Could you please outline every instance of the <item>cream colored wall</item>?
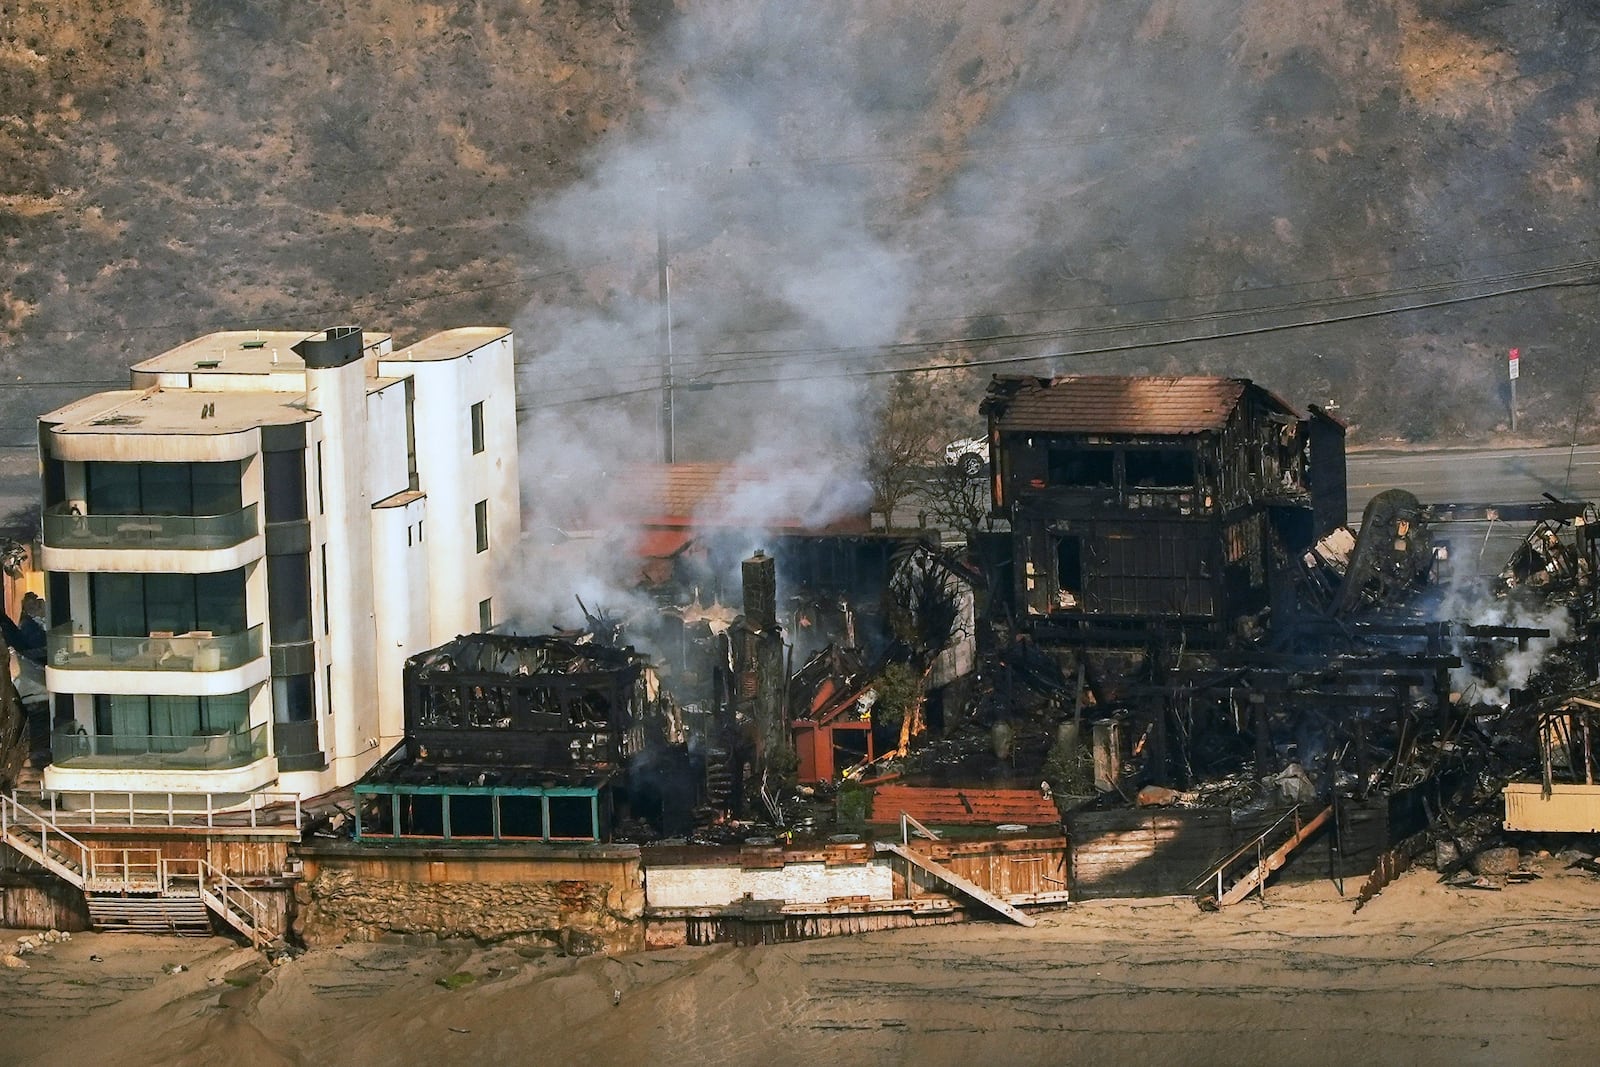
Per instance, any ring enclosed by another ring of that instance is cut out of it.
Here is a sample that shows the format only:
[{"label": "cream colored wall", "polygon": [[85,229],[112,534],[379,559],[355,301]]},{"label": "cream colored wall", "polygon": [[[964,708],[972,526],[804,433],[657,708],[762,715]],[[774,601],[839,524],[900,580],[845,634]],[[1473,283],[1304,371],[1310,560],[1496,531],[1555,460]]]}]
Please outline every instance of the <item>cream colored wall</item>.
[{"label": "cream colored wall", "polygon": [[[417,452],[421,488],[429,497],[426,543],[429,576],[430,646],[479,629],[478,602],[492,597],[498,618],[505,599],[501,592],[501,562],[514,548],[521,526],[515,403],[514,345],[508,334],[455,359],[424,362],[393,361],[382,364],[385,374],[411,373],[415,376]],[[487,499],[490,527],[489,552],[477,553],[474,504]],[[475,456],[471,449],[471,406],[484,402],[485,450]]]},{"label": "cream colored wall", "polygon": [[367,476],[370,499],[376,502],[409,489],[406,436],[405,381],[396,381],[382,389],[369,393],[367,398],[368,440]]},{"label": "cream colored wall", "polygon": [[426,498],[417,498],[406,504],[372,509],[373,564],[375,575],[376,654],[380,749],[384,753],[402,738],[404,727],[403,690],[403,666],[407,658],[430,647],[426,550],[417,533],[427,515]]},{"label": "cream colored wall", "polygon": [[[492,597],[499,617],[501,560],[514,549],[520,528],[513,344],[508,335],[452,360],[383,361],[388,345],[369,350],[365,359],[335,371],[306,371],[307,407],[318,414],[307,426],[306,449],[314,682],[327,770],[282,774],[275,787],[312,795],[356,780],[403,732],[403,662],[417,652],[478,628],[478,603]],[[84,498],[84,460],[133,461],[244,460],[243,502],[261,504],[263,488],[259,430],[223,435],[52,434],[52,453],[65,461],[68,498]],[[88,570],[195,571],[246,568],[246,621],[264,626],[264,640],[271,642],[263,538],[221,553],[76,550],[57,563],[71,572],[72,618],[89,619]],[[399,382],[368,393],[370,372],[414,378],[417,467],[423,496],[400,505],[375,509],[372,504],[407,489],[405,386]],[[251,724],[272,719],[267,656],[228,677],[250,691]],[[125,671],[123,677],[98,679],[94,692],[147,691],[150,683],[217,692],[218,674],[156,681]],[[476,553],[473,504],[489,500],[490,551]],[[470,407],[484,402],[485,451],[471,452]],[[143,771],[103,772],[130,789],[156,789]],[[92,730],[92,702],[83,687],[70,684],[79,720]],[[246,386],[244,380],[219,383],[223,389]],[[162,788],[189,788],[163,778]],[[268,384],[281,390],[287,378]]]},{"label": "cream colored wall", "polygon": [[318,667],[326,687],[324,664],[332,664],[331,691],[318,694],[329,702],[320,705],[324,713],[331,708],[331,728],[323,731],[325,750],[337,784],[355,780],[370,765],[377,743],[378,721],[375,663],[370,511],[372,500],[368,487],[367,390],[361,361],[333,370],[307,370],[308,406],[322,414],[324,440],[321,459],[322,499],[325,509],[313,534],[312,584],[327,602],[327,627],[320,612],[313,614],[312,630],[319,634]]}]

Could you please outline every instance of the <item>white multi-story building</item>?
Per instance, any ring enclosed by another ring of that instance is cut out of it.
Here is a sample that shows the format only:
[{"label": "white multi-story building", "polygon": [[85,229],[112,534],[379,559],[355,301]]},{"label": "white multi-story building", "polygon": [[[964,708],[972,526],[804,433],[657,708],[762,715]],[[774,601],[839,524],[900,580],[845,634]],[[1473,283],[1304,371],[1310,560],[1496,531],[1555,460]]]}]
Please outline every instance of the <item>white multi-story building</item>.
[{"label": "white multi-story building", "polygon": [[50,620],[46,677],[55,715],[54,758],[42,786],[71,807],[94,793],[209,795],[208,805],[267,789],[311,796],[354,781],[403,735],[402,664],[412,654],[496,623],[497,588],[520,527],[512,335],[503,328],[455,328],[395,351],[389,337],[342,326],[317,333],[234,331],[199,337],[132,368],[131,389],[92,395],[41,417],[39,438],[44,488],[43,555]]}]

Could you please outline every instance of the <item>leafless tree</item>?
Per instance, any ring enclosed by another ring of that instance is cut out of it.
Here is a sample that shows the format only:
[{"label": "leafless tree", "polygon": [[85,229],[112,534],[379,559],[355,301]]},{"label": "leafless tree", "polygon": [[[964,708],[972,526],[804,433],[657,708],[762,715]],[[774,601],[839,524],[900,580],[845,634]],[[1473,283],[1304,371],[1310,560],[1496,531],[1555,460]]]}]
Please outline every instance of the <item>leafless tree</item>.
[{"label": "leafless tree", "polygon": [[970,541],[973,534],[984,528],[991,518],[991,491],[987,472],[976,478],[967,476],[957,465],[940,465],[924,486],[922,493],[931,519],[939,528],[960,532]]},{"label": "leafless tree", "polygon": [[894,385],[880,410],[875,432],[871,441],[863,450],[862,465],[873,494],[873,509],[884,513],[886,527],[893,528],[895,510],[909,498],[921,483],[932,460],[932,425],[927,410],[929,402],[925,390],[920,390],[910,379],[899,379]]}]

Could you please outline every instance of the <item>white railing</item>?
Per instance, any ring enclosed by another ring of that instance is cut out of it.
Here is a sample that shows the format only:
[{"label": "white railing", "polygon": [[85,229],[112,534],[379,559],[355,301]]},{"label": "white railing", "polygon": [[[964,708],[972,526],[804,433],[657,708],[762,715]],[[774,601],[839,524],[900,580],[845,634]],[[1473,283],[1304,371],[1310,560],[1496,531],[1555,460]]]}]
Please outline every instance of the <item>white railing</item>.
[{"label": "white railing", "polygon": [[900,825],[902,837],[902,844],[908,846],[913,828],[921,836],[929,840],[937,841],[941,839],[937,832],[929,829],[907,812],[901,811],[900,816]]},{"label": "white railing", "polygon": [[[86,819],[89,826],[141,825],[162,824],[169,826],[216,825],[219,817],[224,819],[223,826],[241,825],[230,820],[247,816],[249,827],[292,825],[297,830],[304,826],[299,793],[280,791],[253,791],[244,802],[217,804],[218,798],[236,798],[239,794],[189,793],[136,791],[66,790],[70,796],[87,798],[87,806],[76,806],[66,813],[76,820]],[[58,806],[59,793],[51,791],[48,795],[51,818],[60,818],[62,813]]]},{"label": "white railing", "polygon": [[89,851],[89,863],[85,871],[86,889],[103,890],[113,887],[124,890],[153,890],[161,887],[161,851],[155,848],[94,848]]},{"label": "white railing", "polygon": [[[10,797],[0,793],[0,839],[80,888],[93,866],[92,852],[83,842],[64,831],[44,815],[21,804],[13,793]],[[25,839],[14,834],[13,830],[24,830],[37,836],[39,843],[37,849]],[[53,851],[78,864],[79,870],[75,871],[53,858]]]},{"label": "white railing", "polygon": [[250,938],[252,947],[261,948],[271,939],[266,931],[267,905],[224,871],[202,858],[168,858],[160,861],[160,880],[163,893],[184,885],[193,885],[196,893],[211,909],[237,930]]}]

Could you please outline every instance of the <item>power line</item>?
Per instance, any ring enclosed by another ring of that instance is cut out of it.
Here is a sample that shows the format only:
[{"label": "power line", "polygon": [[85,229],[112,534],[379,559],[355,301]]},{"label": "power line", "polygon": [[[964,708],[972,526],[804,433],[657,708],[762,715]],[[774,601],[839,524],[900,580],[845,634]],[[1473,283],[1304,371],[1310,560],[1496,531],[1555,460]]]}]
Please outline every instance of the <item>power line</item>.
[{"label": "power line", "polygon": [[[1135,330],[1167,328],[1300,311],[1322,311],[1361,303],[1463,289],[1469,287],[1548,278],[1577,271],[1600,269],[1600,260],[1587,260],[1477,278],[1425,283],[1359,294],[1311,298],[1272,305],[1201,312],[1193,315],[1004,334],[953,337],[871,346],[806,347],[733,350],[677,354],[687,366],[687,381],[695,381],[730,368],[806,356],[835,361],[875,355],[920,354],[948,347],[1003,347],[1076,337],[1124,333]],[[524,363],[524,367],[551,372],[590,364],[587,359],[534,360]],[[614,373],[636,367],[642,369],[654,363],[643,360],[608,364],[605,370]],[[1092,305],[1093,310],[1119,310],[1119,304]],[[692,372],[697,364],[701,369],[699,375]],[[1170,298],[1171,303],[1190,298]],[[1045,358],[1028,356],[1017,359]]]},{"label": "power line", "polygon": [[[1343,323],[1475,302],[1546,289],[1600,285],[1600,272],[1583,278],[1544,281],[1487,292],[1447,298],[1399,307],[1353,312],[1312,321],[1273,324],[1221,332],[1135,342],[1062,352],[1000,357],[979,360],[953,361],[898,367],[846,368],[829,372],[702,382],[707,386],[728,386],[770,384],[972,369],[1146,350],[1179,345],[1221,341]],[[615,399],[655,391],[651,386],[519,408],[528,411]],[[700,379],[688,378],[691,383]]]}]

